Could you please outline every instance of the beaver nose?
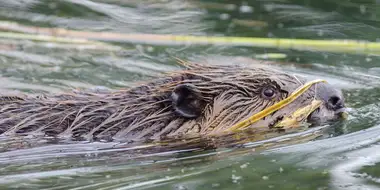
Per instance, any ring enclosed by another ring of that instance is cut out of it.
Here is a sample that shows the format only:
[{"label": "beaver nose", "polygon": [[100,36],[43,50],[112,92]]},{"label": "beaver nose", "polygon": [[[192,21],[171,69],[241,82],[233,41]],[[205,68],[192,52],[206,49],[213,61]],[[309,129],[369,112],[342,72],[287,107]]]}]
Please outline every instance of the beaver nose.
[{"label": "beaver nose", "polygon": [[345,107],[344,103],[344,99],[343,95],[341,91],[336,89],[332,86],[330,84],[322,83],[324,84],[319,84],[317,89],[318,95],[326,104],[327,108],[335,111],[339,110]]},{"label": "beaver nose", "polygon": [[331,96],[330,96],[327,102],[328,107],[331,109],[335,111],[340,109],[344,108],[344,102],[343,98],[338,95],[333,95]]}]

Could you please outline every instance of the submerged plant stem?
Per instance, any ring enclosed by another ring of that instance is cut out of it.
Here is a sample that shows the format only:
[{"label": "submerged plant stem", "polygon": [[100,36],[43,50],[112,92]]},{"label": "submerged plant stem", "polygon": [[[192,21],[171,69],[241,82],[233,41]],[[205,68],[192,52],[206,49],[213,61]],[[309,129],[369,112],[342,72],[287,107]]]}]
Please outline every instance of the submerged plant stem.
[{"label": "submerged plant stem", "polygon": [[91,41],[83,38],[61,37],[39,34],[26,34],[20,33],[4,32],[0,32],[0,38],[9,39],[25,40],[40,41],[57,43],[64,44],[76,44],[81,47],[85,48],[98,49],[110,50],[111,51],[121,50],[121,47],[111,45],[95,41]]},{"label": "submerged plant stem", "polygon": [[70,30],[59,28],[53,28],[31,27],[12,22],[0,21],[0,30],[42,35],[59,37],[72,38],[101,41],[145,44],[156,45],[165,45],[169,46],[193,44],[194,45],[214,45],[235,46],[258,47],[268,48],[289,49],[304,51],[312,51],[335,52],[343,53],[366,54],[375,54],[380,55],[380,43],[354,40],[320,40],[298,39],[272,38],[235,37],[198,36],[180,35],[139,34],[114,33],[108,32],[100,32],[78,31]]}]

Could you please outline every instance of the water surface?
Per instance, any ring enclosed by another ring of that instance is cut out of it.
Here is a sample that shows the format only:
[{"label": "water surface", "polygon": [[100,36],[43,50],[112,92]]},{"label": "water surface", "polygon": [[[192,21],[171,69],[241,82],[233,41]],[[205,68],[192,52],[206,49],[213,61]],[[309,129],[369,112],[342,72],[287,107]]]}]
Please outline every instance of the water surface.
[{"label": "water surface", "polygon": [[[111,143],[82,143],[78,145],[60,145],[52,139],[31,139],[27,141],[20,139],[0,139],[0,189],[204,189],[375,189],[380,187],[379,147],[380,128],[379,124],[380,76],[379,57],[375,55],[365,55],[287,50],[272,48],[260,48],[188,45],[184,46],[164,46],[123,43],[111,43],[116,48],[69,43],[47,42],[6,38],[2,36],[0,40],[0,92],[19,91],[26,93],[60,92],[73,88],[102,88],[115,89],[133,86],[136,81],[151,79],[162,72],[180,69],[172,57],[201,62],[217,62],[223,64],[257,64],[254,59],[265,53],[281,53],[287,56],[274,63],[261,63],[313,79],[323,78],[344,91],[350,110],[349,121],[328,127],[326,135],[307,143],[307,137],[312,136],[311,132],[273,139],[269,142],[249,142],[238,148],[224,148],[213,150],[203,150],[191,147],[173,150],[160,147],[151,152],[151,147]],[[120,0],[4,0],[0,5],[0,22],[10,21],[29,26],[54,27],[99,32],[202,35],[316,39],[349,39],[378,41],[380,22],[380,5],[378,1],[329,0],[317,1],[283,0],[214,1],[150,0],[145,1],[133,0],[126,1]],[[291,143],[285,140],[293,139]]]}]

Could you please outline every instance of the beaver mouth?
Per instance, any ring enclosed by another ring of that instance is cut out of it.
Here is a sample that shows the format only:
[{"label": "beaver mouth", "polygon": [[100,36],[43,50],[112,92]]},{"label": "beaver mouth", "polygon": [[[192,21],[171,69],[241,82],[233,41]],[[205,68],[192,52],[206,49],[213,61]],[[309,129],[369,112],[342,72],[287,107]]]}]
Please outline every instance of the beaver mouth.
[{"label": "beaver mouth", "polygon": [[290,114],[285,117],[283,116],[277,117],[273,123],[268,127],[273,128],[283,129],[298,128],[304,126],[312,127],[313,126],[318,126],[330,122],[347,119],[347,115],[346,108],[342,108],[333,112],[330,117],[327,118],[321,114],[321,106],[323,102],[318,100],[313,100],[310,104],[304,107],[300,108],[294,112]]},{"label": "beaver mouth", "polygon": [[313,126],[316,126],[334,122],[342,120],[346,120],[348,117],[347,107],[346,109],[345,107],[334,111],[333,116],[325,120],[324,121],[322,116],[320,116],[321,109],[319,108],[318,108],[310,114],[308,115],[307,119],[307,123],[309,123]]}]

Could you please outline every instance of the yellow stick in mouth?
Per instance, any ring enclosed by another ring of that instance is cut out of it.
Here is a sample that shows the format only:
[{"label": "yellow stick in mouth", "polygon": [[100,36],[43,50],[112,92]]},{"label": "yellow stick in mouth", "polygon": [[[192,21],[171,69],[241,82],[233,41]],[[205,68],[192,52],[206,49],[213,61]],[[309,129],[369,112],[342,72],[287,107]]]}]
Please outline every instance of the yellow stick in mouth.
[{"label": "yellow stick in mouth", "polygon": [[283,119],[282,121],[277,123],[274,127],[277,128],[287,129],[290,128],[295,128],[299,127],[300,122],[305,120],[308,116],[309,115],[318,108],[319,108],[322,103],[322,101],[320,100],[313,100],[310,104],[304,107],[300,108],[288,116]]},{"label": "yellow stick in mouth", "polygon": [[236,131],[242,129],[243,129],[263,118],[268,115],[284,107],[294,101],[301,95],[307,91],[312,85],[323,82],[327,83],[327,80],[318,79],[306,83],[306,84],[302,86],[293,92],[290,96],[271,106],[263,110],[258,113],[253,115],[245,120],[242,121],[236,124],[230,128],[226,129],[228,131]]}]

